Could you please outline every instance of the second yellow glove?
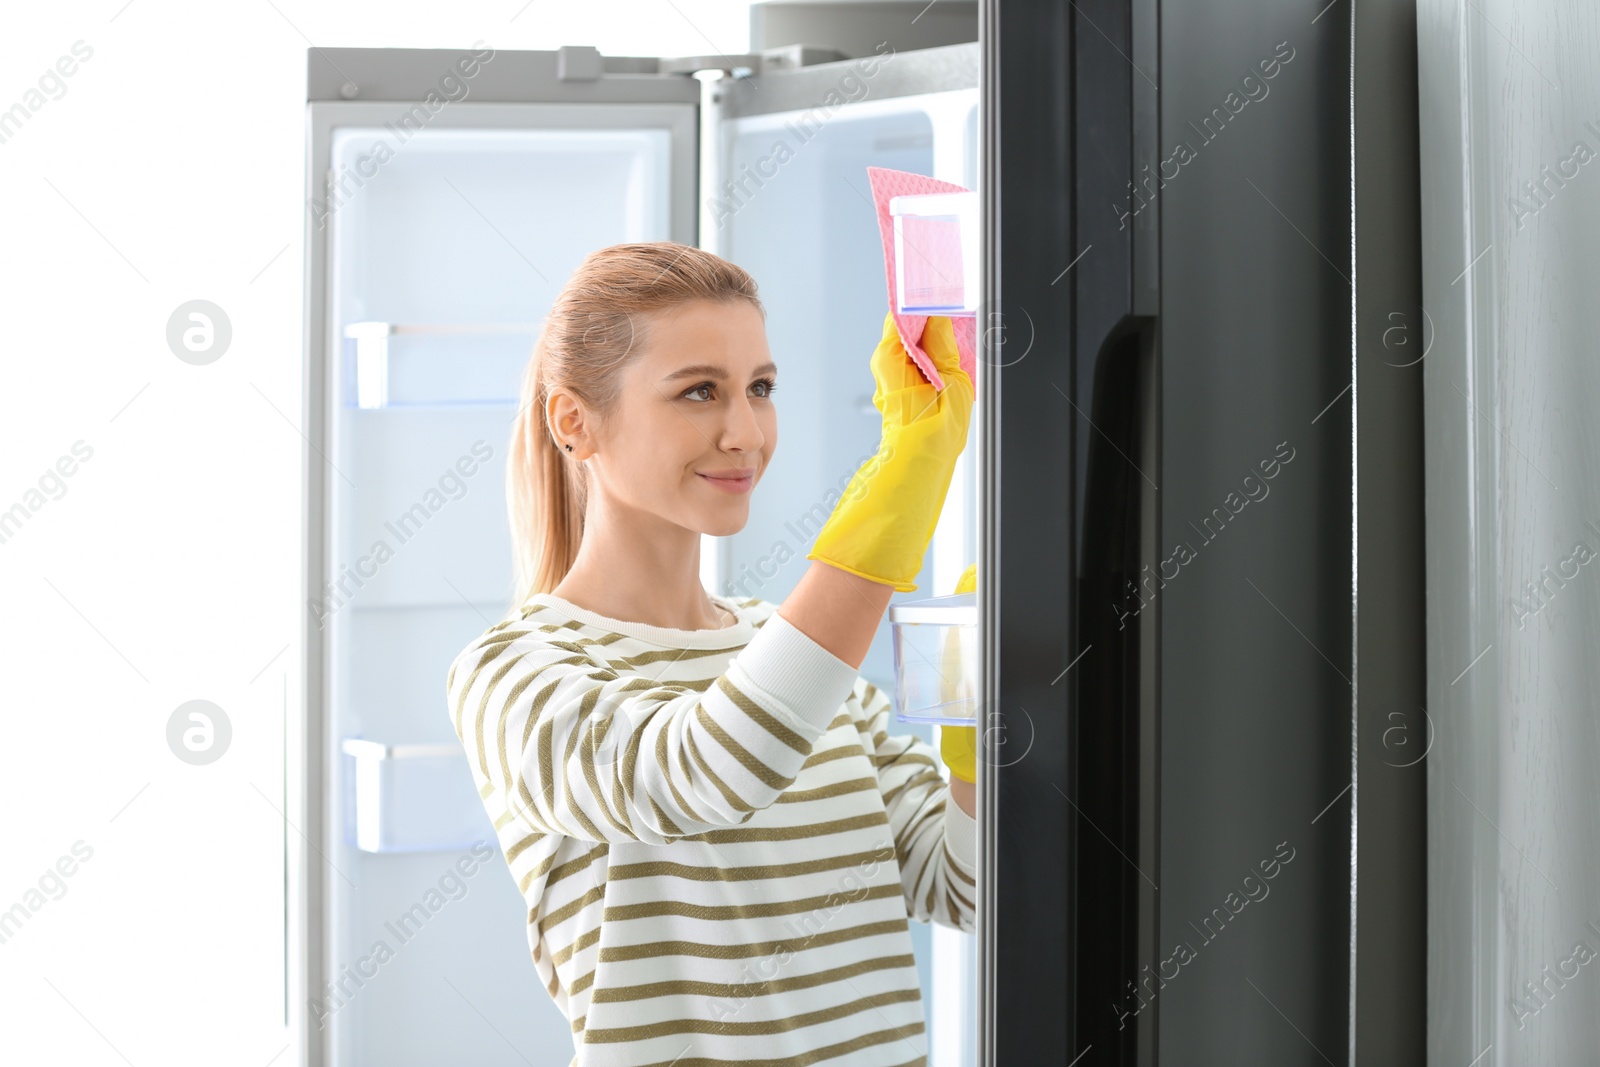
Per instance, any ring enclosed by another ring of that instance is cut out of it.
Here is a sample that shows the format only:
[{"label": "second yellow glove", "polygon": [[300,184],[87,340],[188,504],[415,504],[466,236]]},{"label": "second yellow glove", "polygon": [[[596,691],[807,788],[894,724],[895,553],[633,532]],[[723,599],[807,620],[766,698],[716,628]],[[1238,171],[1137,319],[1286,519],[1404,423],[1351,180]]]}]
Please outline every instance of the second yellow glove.
[{"label": "second yellow glove", "polygon": [[[953,776],[968,782],[976,782],[976,727],[941,725],[940,729],[940,754]],[[963,573],[953,593],[975,592],[977,587],[977,564],[974,563]],[[958,636],[951,633],[951,638]]]}]

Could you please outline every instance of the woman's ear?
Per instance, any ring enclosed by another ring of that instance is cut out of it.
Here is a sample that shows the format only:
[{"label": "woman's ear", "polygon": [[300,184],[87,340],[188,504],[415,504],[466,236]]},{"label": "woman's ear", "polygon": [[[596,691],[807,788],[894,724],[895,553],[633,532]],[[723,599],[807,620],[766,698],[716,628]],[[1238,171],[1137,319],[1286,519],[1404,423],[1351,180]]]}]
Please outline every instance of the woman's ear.
[{"label": "woman's ear", "polygon": [[571,451],[575,454],[585,436],[584,430],[585,422],[581,406],[569,392],[558,387],[551,389],[546,400],[545,412],[546,430],[552,440],[556,442],[558,449],[569,442],[574,447]]}]

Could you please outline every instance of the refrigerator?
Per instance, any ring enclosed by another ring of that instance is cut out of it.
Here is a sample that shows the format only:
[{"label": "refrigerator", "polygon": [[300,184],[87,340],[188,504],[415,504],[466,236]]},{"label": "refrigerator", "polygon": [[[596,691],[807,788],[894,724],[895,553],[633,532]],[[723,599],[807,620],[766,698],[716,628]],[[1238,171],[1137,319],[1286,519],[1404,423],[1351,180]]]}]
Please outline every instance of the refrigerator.
[{"label": "refrigerator", "polygon": [[[967,564],[979,563],[979,931],[912,925],[933,1066],[1421,1063],[1426,994],[1425,751],[1422,370],[1403,343],[1422,334],[1414,8],[1400,2],[1295,6],[1261,0],[1019,2],[754,4],[748,55],[610,56],[580,44],[555,50],[314,48],[307,52],[305,675],[298,846],[291,858],[288,1004],[305,1065],[568,1064],[572,1037],[527,959],[524,903],[506,872],[443,705],[444,673],[455,653],[512,606],[503,456],[521,374],[550,300],[585,253],[621,241],[672,240],[712,249],[756,276],[783,385],[779,447],[743,530],[702,548],[706,589],[780,602],[808,565],[803,516],[874,453],[879,425],[868,363],[889,299],[866,167],[913,171],[974,189],[981,205],[982,294],[974,422],[917,584],[895,602],[949,593]],[[894,665],[885,625],[860,672],[893,693]]]}]

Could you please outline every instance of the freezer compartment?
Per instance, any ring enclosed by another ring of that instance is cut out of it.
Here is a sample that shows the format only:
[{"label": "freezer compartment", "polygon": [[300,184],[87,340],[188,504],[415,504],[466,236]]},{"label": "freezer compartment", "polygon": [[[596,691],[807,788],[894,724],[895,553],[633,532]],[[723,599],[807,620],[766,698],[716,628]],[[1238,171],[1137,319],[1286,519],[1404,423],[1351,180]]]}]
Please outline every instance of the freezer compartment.
[{"label": "freezer compartment", "polygon": [[899,603],[889,607],[894,659],[897,717],[900,722],[966,726],[977,725],[978,666],[976,593],[964,593]]},{"label": "freezer compartment", "polygon": [[350,846],[371,853],[450,851],[470,848],[476,841],[495,841],[495,832],[474,787],[472,773],[459,743],[389,745],[347,736],[341,745],[346,765],[345,839]]},{"label": "freezer compartment", "polygon": [[981,296],[981,254],[977,194],[972,192],[896,196],[890,199],[889,209],[894,225],[896,306],[901,314],[938,315],[953,317],[975,315]]}]

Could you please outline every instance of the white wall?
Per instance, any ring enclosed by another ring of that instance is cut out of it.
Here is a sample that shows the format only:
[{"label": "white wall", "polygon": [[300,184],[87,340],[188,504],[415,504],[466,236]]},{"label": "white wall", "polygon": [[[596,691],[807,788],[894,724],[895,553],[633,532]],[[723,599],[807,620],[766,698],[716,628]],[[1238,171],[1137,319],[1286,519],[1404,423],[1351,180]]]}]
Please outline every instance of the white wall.
[{"label": "white wall", "polygon": [[[589,43],[609,54],[699,54],[747,49],[747,3],[725,0],[641,0],[561,6],[548,0],[456,3],[109,1],[7,9],[0,31],[0,310],[0,525],[0,599],[7,681],[0,786],[6,829],[0,855],[0,1051],[7,1062],[97,1064],[288,1064],[294,1059],[283,1023],[283,726],[298,684],[302,259],[306,48],[315,46],[546,48]],[[197,298],[218,304],[232,325],[228,350],[203,367],[178,360],[165,337],[174,309]],[[211,765],[183,763],[168,745],[168,722],[181,703],[214,701],[232,724],[227,750]]]}]

